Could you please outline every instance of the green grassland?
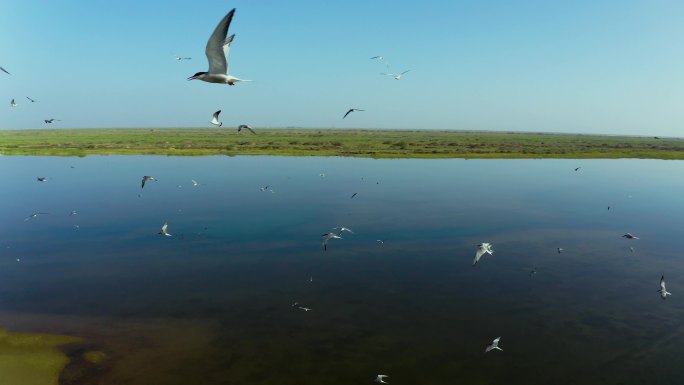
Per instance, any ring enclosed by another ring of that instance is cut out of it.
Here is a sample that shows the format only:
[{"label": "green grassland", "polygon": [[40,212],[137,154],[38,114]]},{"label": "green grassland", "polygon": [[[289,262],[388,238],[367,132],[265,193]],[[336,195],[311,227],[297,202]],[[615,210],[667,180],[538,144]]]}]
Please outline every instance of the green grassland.
[{"label": "green grassland", "polygon": [[0,384],[43,385],[57,385],[60,373],[69,361],[68,357],[57,349],[58,346],[79,341],[79,339],[72,337],[22,333],[10,333],[0,328]]},{"label": "green grassland", "polygon": [[68,129],[46,130],[0,130],[0,155],[36,155],[81,156],[93,154],[222,155],[342,156],[382,158],[631,158],[684,159],[684,139],[668,138],[532,133],[459,131],[393,130],[281,129],[257,129],[257,135],[246,132],[237,133],[235,129],[204,129],[200,128],[178,129],[165,128],[161,129]]}]

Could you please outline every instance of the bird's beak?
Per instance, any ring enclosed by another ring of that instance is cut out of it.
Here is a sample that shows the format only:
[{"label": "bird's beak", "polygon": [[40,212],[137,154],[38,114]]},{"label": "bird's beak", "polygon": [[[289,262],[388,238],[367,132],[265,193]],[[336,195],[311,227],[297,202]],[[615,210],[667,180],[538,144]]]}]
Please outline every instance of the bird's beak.
[{"label": "bird's beak", "polygon": [[196,79],[196,76],[194,75],[187,78],[188,81]]}]

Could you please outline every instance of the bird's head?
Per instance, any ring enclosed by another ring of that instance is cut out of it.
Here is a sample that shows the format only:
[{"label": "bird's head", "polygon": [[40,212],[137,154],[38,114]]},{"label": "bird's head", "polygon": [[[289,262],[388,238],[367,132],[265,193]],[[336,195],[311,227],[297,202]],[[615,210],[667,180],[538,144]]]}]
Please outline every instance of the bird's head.
[{"label": "bird's head", "polygon": [[197,73],[187,78],[188,81],[192,80],[201,79],[208,73],[206,72],[197,72]]}]

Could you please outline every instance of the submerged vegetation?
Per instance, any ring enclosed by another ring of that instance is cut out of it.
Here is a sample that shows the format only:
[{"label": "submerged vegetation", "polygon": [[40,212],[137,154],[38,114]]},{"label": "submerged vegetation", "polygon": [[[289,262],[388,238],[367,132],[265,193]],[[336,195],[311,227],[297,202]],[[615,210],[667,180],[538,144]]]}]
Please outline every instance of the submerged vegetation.
[{"label": "submerged vegetation", "polygon": [[258,134],[238,133],[232,129],[204,129],[200,128],[180,129],[163,128],[159,129],[66,129],[44,130],[0,130],[0,153],[4,155],[36,155],[81,156],[97,154],[219,155],[345,156],[383,158],[631,158],[684,159],[684,139],[674,138],[639,137],[537,133],[456,131],[398,130],[279,129],[256,129]]},{"label": "submerged vegetation", "polygon": [[69,361],[68,357],[57,349],[58,346],[79,341],[79,338],[40,334],[16,333],[10,333],[0,328],[0,383],[5,384],[38,385],[57,385],[60,373]]}]

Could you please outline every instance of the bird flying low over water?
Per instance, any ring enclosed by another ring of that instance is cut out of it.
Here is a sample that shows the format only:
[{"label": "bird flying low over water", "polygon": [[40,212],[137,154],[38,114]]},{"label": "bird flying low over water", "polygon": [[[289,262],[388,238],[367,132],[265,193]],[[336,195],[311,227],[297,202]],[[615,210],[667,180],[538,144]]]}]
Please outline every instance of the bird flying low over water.
[{"label": "bird flying low over water", "polygon": [[168,224],[169,223],[164,223],[164,224],[158,234],[164,236],[173,236],[167,232]]},{"label": "bird flying low over water", "polygon": [[621,236],[628,239],[639,239],[639,238],[635,236],[630,233],[627,233],[623,235]]},{"label": "bird flying low over water", "polygon": [[53,118],[49,118],[51,119],[46,119],[43,121],[47,124],[50,124],[54,122],[55,121],[61,121],[61,120]]},{"label": "bird flying low over water", "polygon": [[327,251],[327,246],[329,238],[330,239],[343,239],[338,234],[332,233],[324,233],[326,234],[322,234],[323,239],[323,243],[324,251]]},{"label": "bird flying low over water", "polygon": [[201,80],[207,82],[225,84],[232,86],[237,82],[244,81],[251,81],[235,77],[228,74],[228,57],[231,43],[234,39],[235,35],[231,35],[226,38],[229,27],[236,9],[232,9],[219,23],[210,37],[206,46],[205,51],[209,64],[209,68],[208,72],[198,72],[187,79],[190,80]]},{"label": "bird flying low over water", "polygon": [[385,73],[381,73],[381,75],[391,76],[394,77],[395,80],[401,80],[402,76],[407,73],[411,71],[412,70],[407,70],[399,74]]},{"label": "bird flying low over water", "polygon": [[499,343],[501,337],[497,337],[497,338],[493,340],[491,344],[486,347],[485,352],[486,353],[490,351],[495,349],[498,350],[503,351],[502,349],[498,347],[498,343]]},{"label": "bird flying low over water", "polygon": [[6,69],[1,66],[0,65],[0,69],[1,71],[7,73],[5,74],[10,74]]},{"label": "bird flying low over water", "polygon": [[347,117],[351,112],[359,111],[362,112],[366,110],[364,110],[355,108],[351,108],[344,114],[343,119]]},{"label": "bird flying low over water", "polygon": [[143,177],[141,185],[141,189],[144,188],[146,181],[151,180],[157,181],[156,180],[154,177],[150,176],[143,176]]},{"label": "bird flying low over water", "polygon": [[671,295],[671,293],[667,291],[666,286],[665,279],[664,281],[664,276],[665,275],[661,276],[660,285],[660,289],[657,291],[661,294],[661,298],[665,300],[668,295]]},{"label": "bird flying low over water", "polygon": [[242,124],[243,125],[239,125],[237,131],[239,134],[241,131],[241,130],[245,129],[256,135],[256,133],[252,128],[251,126]]},{"label": "bird flying low over water", "polygon": [[223,122],[219,121],[219,116],[221,112],[221,110],[219,110],[214,113],[211,121],[210,122],[210,123],[219,127],[221,127]]},{"label": "bird flying low over water", "polygon": [[473,260],[473,266],[475,266],[483,255],[486,253],[492,255],[493,255],[493,250],[491,249],[492,245],[489,243],[481,243],[483,244],[479,244]]}]

